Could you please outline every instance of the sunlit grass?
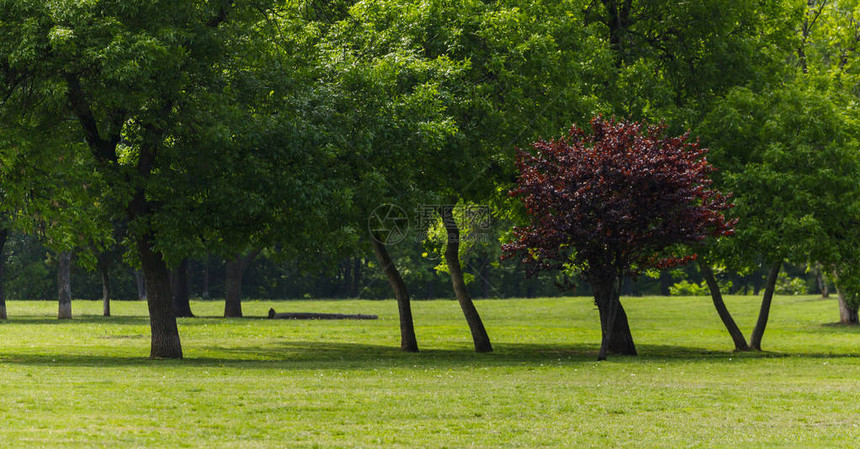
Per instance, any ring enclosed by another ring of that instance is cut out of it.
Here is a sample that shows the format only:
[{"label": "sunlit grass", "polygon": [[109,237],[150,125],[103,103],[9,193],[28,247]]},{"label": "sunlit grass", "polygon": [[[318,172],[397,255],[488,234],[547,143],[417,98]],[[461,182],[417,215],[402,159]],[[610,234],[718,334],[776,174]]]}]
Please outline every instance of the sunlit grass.
[{"label": "sunlit grass", "polygon": [[[148,360],[149,334],[144,302],[113,302],[114,317],[101,317],[99,302],[74,301],[75,320],[56,321],[56,302],[9,302],[9,321],[0,324],[0,408],[5,430],[0,446],[11,447],[542,447],[851,447],[860,435],[860,329],[829,325],[837,316],[835,301],[804,297],[776,297],[764,343],[764,354],[735,354],[708,298],[623,298],[641,356],[595,361],[599,340],[598,314],[588,298],[477,301],[497,352],[476,355],[456,301],[422,301],[413,303],[420,354],[400,353],[396,309],[394,301],[247,301],[243,307],[248,318],[223,320],[221,302],[194,302],[191,307],[199,317],[179,320],[186,359],[179,361]],[[271,306],[280,312],[378,313],[378,321],[293,321],[262,319]],[[758,298],[730,297],[726,300],[747,335],[756,318]]]}]

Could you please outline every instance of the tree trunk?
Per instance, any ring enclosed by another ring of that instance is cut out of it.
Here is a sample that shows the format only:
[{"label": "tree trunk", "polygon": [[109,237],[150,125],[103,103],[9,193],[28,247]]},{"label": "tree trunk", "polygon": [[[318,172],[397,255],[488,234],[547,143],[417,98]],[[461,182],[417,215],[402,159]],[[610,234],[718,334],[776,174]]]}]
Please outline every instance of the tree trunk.
[{"label": "tree trunk", "polygon": [[146,300],[147,298],[145,283],[145,278],[143,272],[139,270],[134,270],[133,274],[135,279],[138,295],[138,300]]},{"label": "tree trunk", "polygon": [[709,264],[700,258],[698,264],[701,272],[709,288],[714,306],[719,316],[734,342],[736,351],[749,351],[750,349],[742,332],[738,327],[726,306],[723,300],[719,287],[712,270]]},{"label": "tree trunk", "polygon": [[341,264],[343,275],[343,279],[338,288],[338,292],[337,293],[338,297],[348,298],[351,291],[352,281],[352,260],[349,258],[342,260]]},{"label": "tree trunk", "polygon": [[110,272],[110,268],[113,262],[111,252],[103,252],[98,255],[97,263],[97,267],[99,271],[102,283],[102,288],[103,316],[107,317],[111,316],[111,308],[110,299],[111,295]]},{"label": "tree trunk", "polygon": [[394,292],[397,301],[400,321],[401,341],[401,350],[408,352],[418,352],[418,346],[415,334],[409,294],[406,285],[388,253],[386,246],[375,237],[371,235],[371,240],[377,260],[381,268]]},{"label": "tree trunk", "polygon": [[482,266],[480,275],[481,277],[481,283],[482,299],[489,299],[490,295],[490,287],[491,287],[489,279],[490,272],[489,271],[490,264],[489,260],[484,260]]},{"label": "tree trunk", "polygon": [[840,317],[840,323],[848,325],[855,325],[860,324],[858,317],[858,307],[849,303],[846,299],[842,290],[837,286],[837,290],[836,288]]},{"label": "tree trunk", "polygon": [[71,281],[70,277],[71,265],[71,252],[64,251],[59,254],[58,265],[58,298],[59,302],[58,313],[58,319],[72,319],[71,289]]},{"label": "tree trunk", "polygon": [[815,272],[816,280],[819,290],[821,294],[822,298],[829,298],[829,292],[826,278],[824,274],[820,263],[815,263]]},{"label": "tree trunk", "polygon": [[433,280],[429,279],[425,281],[424,289],[425,291],[425,296],[424,294],[425,299],[433,299],[434,289],[434,285]]},{"label": "tree trunk", "polygon": [[261,251],[259,249],[255,249],[246,255],[238,255],[236,258],[226,261],[225,294],[225,306],[224,317],[243,317],[241,305],[241,287],[244,274],[248,267]]},{"label": "tree trunk", "polygon": [[637,355],[627,317],[619,298],[619,288],[617,280],[611,277],[604,278],[592,278],[590,283],[594,294],[595,302],[600,315],[602,337],[598,360],[606,360],[608,353],[627,355]]},{"label": "tree trunk", "polygon": [[99,266],[102,282],[103,289],[102,293],[103,309],[103,316],[107,317],[111,316],[110,298],[111,294],[110,285],[110,279],[109,270],[110,264],[108,260],[110,256],[102,255],[99,262]]},{"label": "tree trunk", "polygon": [[671,273],[668,269],[664,269],[660,271],[659,280],[659,287],[660,295],[665,296],[670,296],[670,292],[669,288],[673,285],[673,281]]},{"label": "tree trunk", "polygon": [[757,271],[752,274],[753,280],[752,278],[753,288],[753,295],[758,296],[761,289],[761,277],[760,275]]},{"label": "tree trunk", "polygon": [[225,302],[224,317],[243,317],[241,305],[241,288],[243,273],[241,266],[241,262],[242,256],[240,255],[233,259],[227,260],[225,267],[226,271],[225,280]]},{"label": "tree trunk", "polygon": [[457,298],[469,327],[473,340],[475,351],[481,353],[492,352],[493,348],[479,314],[466,288],[459,257],[459,229],[453,215],[453,206],[442,206],[439,211],[447,232],[447,244],[445,252],[445,257],[452,283],[454,292]]},{"label": "tree trunk", "polygon": [[360,293],[361,271],[362,266],[361,259],[362,258],[356,257],[353,260],[353,269],[352,284],[350,287],[350,296],[353,298],[358,298]]},{"label": "tree trunk", "polygon": [[750,338],[750,348],[757,351],[761,351],[761,341],[768,321],[770,309],[777,279],[782,263],[780,260],[772,266],[768,276],[758,318]]},{"label": "tree trunk", "polygon": [[188,259],[184,259],[174,271],[170,277],[174,310],[177,317],[192,317],[194,316],[191,310],[190,305],[189,276],[188,277],[189,263]]},{"label": "tree trunk", "polygon": [[629,19],[631,11],[632,0],[602,0],[607,14],[604,21],[609,30],[609,40],[610,48],[614,56],[616,69],[624,66],[625,46],[624,44],[625,34],[629,25]]},{"label": "tree trunk", "polygon": [[137,239],[137,245],[141,261],[144,276],[147,302],[150,317],[151,337],[151,358],[182,358],[182,349],[174,309],[168,269],[161,254],[154,251],[151,247],[151,237],[145,236]]},{"label": "tree trunk", "polygon": [[203,271],[203,281],[201,297],[204,299],[209,299],[210,295],[209,290],[209,264],[210,258],[208,254],[207,254],[204,260]]},{"label": "tree trunk", "polygon": [[0,320],[6,320],[7,318],[5,288],[5,256],[4,249],[8,236],[8,230],[4,228],[0,228]]}]

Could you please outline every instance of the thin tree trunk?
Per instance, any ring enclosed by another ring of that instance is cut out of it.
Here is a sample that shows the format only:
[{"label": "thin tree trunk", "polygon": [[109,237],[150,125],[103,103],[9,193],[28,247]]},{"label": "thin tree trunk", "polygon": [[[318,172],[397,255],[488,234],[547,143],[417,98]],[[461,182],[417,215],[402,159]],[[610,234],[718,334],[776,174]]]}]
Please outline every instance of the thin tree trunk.
[{"label": "thin tree trunk", "polygon": [[724,302],[717,282],[713,272],[709,264],[700,258],[698,264],[701,272],[709,288],[714,306],[719,316],[734,342],[736,351],[749,351],[750,349],[742,332],[738,327]]},{"label": "thin tree trunk", "polygon": [[670,271],[666,269],[660,270],[659,281],[659,287],[660,295],[665,296],[670,296],[670,292],[669,287],[673,285],[673,280]]},{"label": "thin tree trunk", "polygon": [[137,245],[144,273],[147,302],[150,317],[151,337],[151,358],[182,358],[182,349],[174,309],[168,269],[161,254],[154,251],[151,247],[151,239],[148,235],[137,239]]},{"label": "thin tree trunk", "polygon": [[207,254],[204,260],[203,271],[203,283],[201,297],[204,299],[209,299],[210,295],[209,288],[209,266],[210,258],[208,254]]},{"label": "thin tree trunk", "polygon": [[623,67],[625,54],[624,36],[629,25],[629,19],[631,11],[632,0],[602,0],[607,14],[604,20],[609,30],[609,44],[615,60],[615,67],[619,68]]},{"label": "thin tree trunk", "polygon": [[8,230],[4,228],[0,228],[0,320],[6,320],[7,316],[5,290],[5,259],[6,259],[4,251],[5,246],[8,236]]},{"label": "thin tree trunk", "polygon": [[[433,279],[429,278],[425,280],[424,289],[425,293],[424,297],[429,300],[434,298],[434,284]],[[428,271],[432,271],[435,275],[435,269],[431,269]]]},{"label": "thin tree trunk", "polygon": [[822,298],[829,298],[829,292],[826,278],[824,274],[820,263],[815,263],[815,272],[816,280],[819,290],[821,294]]},{"label": "thin tree trunk", "polygon": [[138,270],[134,270],[133,274],[134,274],[135,281],[138,294],[138,300],[146,300],[147,298],[145,282],[145,277],[142,271]]},{"label": "thin tree trunk", "polygon": [[385,245],[372,236],[371,240],[377,260],[381,268],[394,292],[397,301],[400,321],[401,341],[401,350],[408,352],[418,352],[418,346],[415,334],[409,294],[406,285],[391,258]]},{"label": "thin tree trunk", "polygon": [[188,259],[184,259],[174,271],[171,277],[171,286],[174,310],[177,317],[192,317],[194,316],[191,310],[190,305],[189,276],[188,277],[189,263]]},{"label": "thin tree trunk", "polygon": [[243,277],[247,269],[260,252],[260,249],[255,249],[246,255],[240,255],[233,259],[226,261],[225,292],[225,306],[224,317],[242,317],[243,315],[241,304],[241,289]]},{"label": "thin tree trunk", "polygon": [[593,278],[590,283],[594,294],[595,302],[600,315],[602,339],[598,356],[598,360],[605,360],[609,353],[625,355],[637,355],[625,310],[621,304],[619,298],[617,280],[610,277],[605,279]]},{"label": "thin tree trunk", "polygon": [[71,252],[64,251],[59,254],[58,267],[58,319],[72,319],[71,289],[70,275],[71,269]]},{"label": "thin tree trunk", "polygon": [[836,288],[841,324],[854,325],[860,324],[860,320],[858,320],[858,307],[849,303],[846,299],[842,290],[837,284],[837,290]]},{"label": "thin tree trunk", "polygon": [[360,283],[362,267],[361,258],[355,257],[353,260],[353,269],[352,284],[350,287],[350,296],[353,298],[358,298],[360,293]]},{"label": "thin tree trunk", "polygon": [[109,269],[110,265],[107,259],[110,257],[106,255],[102,255],[103,260],[100,261],[99,266],[102,282],[103,289],[102,293],[103,309],[103,316],[107,317],[111,316],[111,309],[110,298],[111,294]]},{"label": "thin tree trunk", "polygon": [[761,351],[761,343],[766,326],[768,321],[771,304],[775,289],[775,286],[782,264],[781,260],[772,266],[768,276],[758,318],[750,338],[750,348],[757,351]]},{"label": "thin tree trunk", "polygon": [[447,243],[445,253],[445,257],[455,294],[463,312],[472,336],[475,351],[481,353],[489,352],[493,350],[489,337],[478,312],[466,288],[459,257],[459,244],[460,238],[459,229],[454,218],[452,206],[444,206],[438,209],[447,232]]}]

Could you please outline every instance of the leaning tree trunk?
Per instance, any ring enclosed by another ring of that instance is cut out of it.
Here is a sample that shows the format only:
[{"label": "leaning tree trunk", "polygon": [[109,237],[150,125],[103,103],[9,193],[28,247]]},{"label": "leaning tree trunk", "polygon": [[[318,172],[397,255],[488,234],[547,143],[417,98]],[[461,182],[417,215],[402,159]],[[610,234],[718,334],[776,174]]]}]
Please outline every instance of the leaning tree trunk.
[{"label": "leaning tree trunk", "polygon": [[742,332],[738,327],[724,302],[717,282],[713,272],[709,264],[701,259],[699,259],[698,264],[701,272],[709,288],[714,306],[719,316],[734,342],[736,351],[749,351],[750,349]]},{"label": "leaning tree trunk", "polygon": [[183,260],[170,276],[174,310],[177,317],[194,317],[190,307],[189,274],[188,276],[189,266],[188,258]]},{"label": "leaning tree trunk", "polygon": [[454,291],[469,327],[473,340],[475,351],[481,353],[492,352],[493,348],[479,314],[466,288],[459,257],[459,242],[460,238],[459,229],[453,215],[453,206],[443,206],[439,211],[447,232],[447,244],[445,252],[445,256]]},{"label": "leaning tree trunk", "polygon": [[245,256],[240,255],[233,259],[226,261],[225,292],[225,304],[224,317],[242,317],[243,315],[241,304],[241,287],[244,274],[251,262],[256,258],[260,251],[259,249],[255,249]]},{"label": "leaning tree trunk", "polygon": [[608,353],[627,355],[637,355],[625,310],[620,302],[617,280],[612,276],[604,278],[594,277],[590,282],[594,294],[595,302],[600,315],[602,339],[598,356],[598,360],[606,360]]},{"label": "leaning tree trunk", "polygon": [[845,297],[842,289],[837,286],[836,288],[840,317],[840,323],[848,325],[855,325],[860,324],[860,320],[858,320],[858,307],[849,303]]},{"label": "leaning tree trunk", "polygon": [[58,319],[72,319],[71,289],[71,281],[70,277],[71,267],[71,252],[64,251],[59,254],[58,267]]},{"label": "leaning tree trunk", "polygon": [[775,290],[775,286],[782,263],[780,260],[772,266],[768,276],[758,318],[750,338],[750,348],[757,351],[761,351],[761,341],[768,321],[770,308]]},{"label": "leaning tree trunk", "polygon": [[401,340],[401,350],[408,352],[418,352],[418,346],[415,334],[409,295],[406,285],[390,256],[385,245],[372,235],[371,240],[377,260],[395,294],[398,305],[400,322]]},{"label": "leaning tree trunk", "polygon": [[8,230],[4,228],[0,228],[0,320],[6,320],[7,316],[5,294],[5,276],[4,272],[5,266],[5,256],[4,249],[6,241],[8,237]]},{"label": "leaning tree trunk", "polygon": [[182,358],[182,351],[174,308],[168,269],[161,254],[153,250],[151,246],[151,237],[145,236],[137,239],[137,245],[143,270],[147,295],[147,303],[150,317],[151,337],[151,358]]}]

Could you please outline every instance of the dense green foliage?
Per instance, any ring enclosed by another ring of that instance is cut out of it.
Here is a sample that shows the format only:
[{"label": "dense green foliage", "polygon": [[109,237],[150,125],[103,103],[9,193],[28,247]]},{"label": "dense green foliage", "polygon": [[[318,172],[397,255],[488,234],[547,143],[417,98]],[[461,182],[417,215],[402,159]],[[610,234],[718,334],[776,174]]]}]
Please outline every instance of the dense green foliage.
[{"label": "dense green foliage", "polygon": [[[860,5],[855,0],[707,0],[681,3],[658,0],[477,1],[362,0],[259,2],[217,0],[48,2],[12,0],[0,3],[0,228],[14,231],[0,259],[0,278],[10,297],[44,299],[52,296],[55,254],[74,249],[77,268],[73,276],[76,296],[97,297],[96,269],[114,275],[114,298],[137,298],[130,270],[141,270],[147,280],[154,329],[171,335],[172,357],[180,354],[167,271],[191,259],[191,294],[220,298],[225,290],[224,260],[261,253],[245,280],[247,294],[274,297],[387,297],[379,260],[372,259],[369,217],[379,205],[395,204],[411,219],[406,239],[386,249],[414,297],[450,297],[448,262],[459,260],[469,295],[481,297],[552,295],[558,271],[524,281],[520,264],[498,262],[500,243],[511,240],[511,229],[524,222],[524,211],[506,195],[515,180],[514,154],[536,139],[558,137],[572,124],[583,125],[599,114],[663,124],[675,136],[690,129],[717,168],[716,188],[733,193],[737,235],[708,242],[695,250],[720,269],[731,293],[774,289],[777,276],[763,286],[762,275],[789,262],[790,278],[802,278],[810,293],[828,276],[856,311],[860,258],[860,156],[856,102],[860,84],[856,54]],[[456,214],[464,241],[449,259],[440,206],[485,207],[495,220],[492,227],[472,227],[467,213]],[[621,282],[625,293],[669,293],[670,285],[684,281],[701,286],[697,270],[687,266],[684,279],[665,272]],[[162,354],[153,333],[153,355]]]}]

